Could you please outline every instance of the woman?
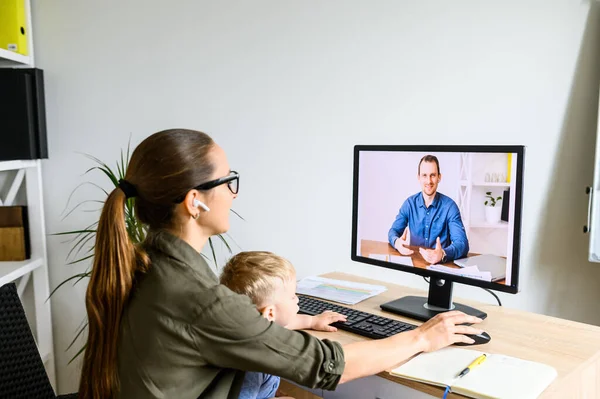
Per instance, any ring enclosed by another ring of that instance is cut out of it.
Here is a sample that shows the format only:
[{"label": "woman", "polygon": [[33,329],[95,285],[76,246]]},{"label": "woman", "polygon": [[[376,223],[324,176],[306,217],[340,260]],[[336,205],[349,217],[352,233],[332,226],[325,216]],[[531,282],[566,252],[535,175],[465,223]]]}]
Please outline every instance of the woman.
[{"label": "woman", "polygon": [[[239,176],[230,170],[224,151],[206,134],[190,130],[174,129],[157,133],[144,140],[133,152],[124,180],[108,196],[98,224],[93,268],[86,296],[89,330],[79,392],[80,398],[237,398],[245,371],[258,371],[278,375],[303,385],[332,390],[340,383],[383,371],[419,352],[436,350],[456,342],[473,342],[465,334],[479,334],[479,329],[458,325],[482,321],[458,312],[450,312],[430,320],[417,329],[380,340],[355,343],[342,347],[339,343],[315,338],[302,332],[288,330],[264,319],[247,297],[235,294],[220,284],[200,253],[210,236],[228,231],[230,209],[238,191]],[[151,229],[142,248],[134,246],[125,229],[124,207],[126,199],[135,197],[136,216]]]}]

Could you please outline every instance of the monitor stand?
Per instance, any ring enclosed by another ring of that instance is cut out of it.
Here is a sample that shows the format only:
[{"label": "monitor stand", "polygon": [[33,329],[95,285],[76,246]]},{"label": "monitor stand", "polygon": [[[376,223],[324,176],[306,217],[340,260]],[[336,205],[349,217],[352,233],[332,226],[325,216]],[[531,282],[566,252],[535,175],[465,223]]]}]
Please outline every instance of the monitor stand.
[{"label": "monitor stand", "polygon": [[439,278],[431,277],[429,285],[429,297],[407,296],[379,305],[383,310],[405,316],[422,321],[426,321],[438,314],[452,310],[457,310],[483,319],[487,318],[487,314],[475,308],[457,303],[452,303],[452,298],[453,282]]}]

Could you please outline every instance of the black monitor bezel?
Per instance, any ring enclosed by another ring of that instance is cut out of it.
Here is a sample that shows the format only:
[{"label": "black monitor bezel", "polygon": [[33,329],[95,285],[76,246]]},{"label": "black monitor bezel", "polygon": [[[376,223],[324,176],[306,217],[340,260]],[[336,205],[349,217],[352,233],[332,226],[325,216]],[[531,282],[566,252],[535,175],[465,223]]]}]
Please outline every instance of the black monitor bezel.
[{"label": "black monitor bezel", "polygon": [[[518,293],[519,281],[521,237],[524,160],[525,146],[521,145],[354,145],[352,225],[351,260],[358,262],[428,277],[440,278],[458,283],[514,294]],[[358,194],[359,153],[362,151],[411,152],[461,152],[484,153],[517,153],[517,164],[515,190],[515,202],[512,264],[511,285],[506,285],[493,282],[482,281],[409,266],[404,266],[357,255]]]}]

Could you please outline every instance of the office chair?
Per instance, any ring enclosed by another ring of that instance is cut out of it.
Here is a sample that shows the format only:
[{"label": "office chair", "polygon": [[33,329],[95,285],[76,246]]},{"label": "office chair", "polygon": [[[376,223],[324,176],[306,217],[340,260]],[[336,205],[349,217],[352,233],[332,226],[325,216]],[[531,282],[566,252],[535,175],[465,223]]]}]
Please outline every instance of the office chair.
[{"label": "office chair", "polygon": [[78,394],[72,394],[56,396],[50,383],[35,341],[26,318],[25,313],[14,283],[10,283],[0,287],[0,398],[27,399],[31,398],[42,399],[76,399]]}]

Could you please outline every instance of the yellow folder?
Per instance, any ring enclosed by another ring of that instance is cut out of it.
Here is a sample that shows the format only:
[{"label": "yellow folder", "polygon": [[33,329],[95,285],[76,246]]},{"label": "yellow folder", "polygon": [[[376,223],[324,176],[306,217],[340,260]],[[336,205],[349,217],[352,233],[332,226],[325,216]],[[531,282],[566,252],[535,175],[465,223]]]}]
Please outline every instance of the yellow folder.
[{"label": "yellow folder", "polygon": [[26,26],[26,15],[25,0],[0,0],[0,48],[15,52],[24,55],[28,55],[27,41],[28,43],[28,26]]}]

